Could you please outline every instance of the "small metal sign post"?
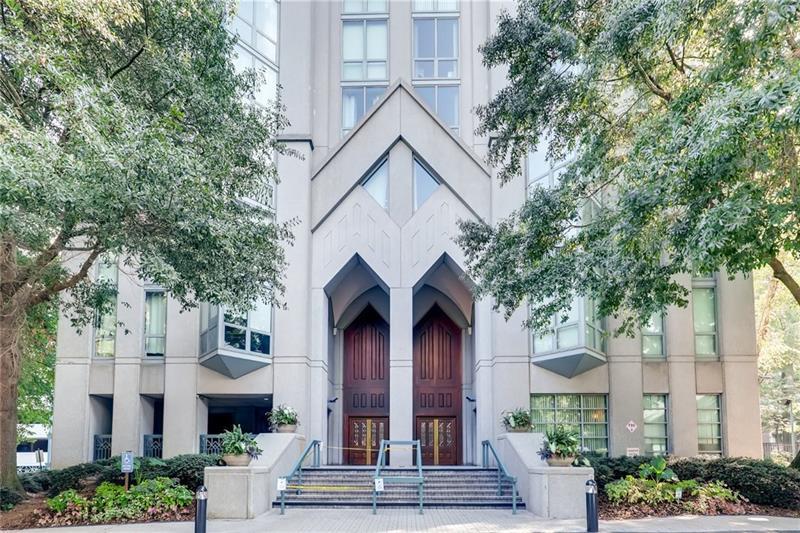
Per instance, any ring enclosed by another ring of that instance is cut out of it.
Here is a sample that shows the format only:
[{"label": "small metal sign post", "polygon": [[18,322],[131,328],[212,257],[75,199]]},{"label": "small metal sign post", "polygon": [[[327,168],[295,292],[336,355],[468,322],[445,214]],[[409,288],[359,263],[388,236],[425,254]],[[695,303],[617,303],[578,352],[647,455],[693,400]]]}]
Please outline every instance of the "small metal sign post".
[{"label": "small metal sign post", "polygon": [[134,457],[132,451],[126,451],[121,453],[121,471],[125,476],[125,490],[128,491],[129,485],[129,479],[130,473],[132,473],[134,469]]}]

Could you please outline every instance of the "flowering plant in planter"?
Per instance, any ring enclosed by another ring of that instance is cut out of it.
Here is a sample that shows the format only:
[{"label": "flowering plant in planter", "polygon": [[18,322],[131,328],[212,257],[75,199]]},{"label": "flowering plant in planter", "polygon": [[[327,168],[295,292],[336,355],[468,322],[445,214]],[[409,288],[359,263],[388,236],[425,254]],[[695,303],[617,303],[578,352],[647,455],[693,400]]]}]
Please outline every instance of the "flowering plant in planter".
[{"label": "flowering plant in planter", "polygon": [[517,408],[510,411],[504,411],[502,414],[501,421],[509,431],[516,432],[526,432],[530,430],[531,424],[531,416],[529,410],[522,408]]},{"label": "flowering plant in planter", "polygon": [[281,404],[272,410],[269,416],[270,425],[279,432],[293,432],[299,424],[297,411],[293,408],[285,404]]},{"label": "flowering plant in planter", "polygon": [[240,425],[234,425],[231,431],[225,430],[222,435],[222,447],[223,459],[225,463],[231,466],[245,466],[249,464],[252,459],[257,459],[261,454],[263,450],[260,448],[252,434],[243,432]]},{"label": "flowering plant in planter", "polygon": [[579,435],[576,431],[568,429],[562,425],[558,425],[554,429],[546,431],[545,438],[541,448],[538,452],[539,456],[551,466],[568,466],[573,464],[580,455]]}]

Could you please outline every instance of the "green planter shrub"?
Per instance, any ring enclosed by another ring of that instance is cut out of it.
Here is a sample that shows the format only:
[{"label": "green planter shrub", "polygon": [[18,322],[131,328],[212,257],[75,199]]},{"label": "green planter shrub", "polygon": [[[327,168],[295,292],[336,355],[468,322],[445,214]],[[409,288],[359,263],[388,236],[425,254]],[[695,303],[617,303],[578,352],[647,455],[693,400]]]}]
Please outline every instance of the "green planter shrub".
[{"label": "green planter shrub", "polygon": [[216,466],[219,460],[219,456],[204,454],[188,454],[184,455],[179,455],[166,460],[166,469],[165,476],[171,478],[178,480],[179,483],[193,491],[204,483],[204,468],[210,466]]},{"label": "green planter shrub", "polygon": [[[770,461],[744,458],[719,458],[715,459],[695,458],[668,458],[669,466],[681,480],[695,480],[699,482],[723,481],[730,490],[736,491],[752,503],[767,505],[796,510],[800,509],[800,471],[779,465]],[[637,476],[640,464],[649,462],[649,457],[598,457],[590,459],[595,471],[595,479],[599,487],[602,491],[606,484],[629,476]]]},{"label": "green planter shrub", "polygon": [[5,487],[0,487],[0,510],[6,511],[11,509],[24,499],[24,496],[18,492],[12,489]]}]

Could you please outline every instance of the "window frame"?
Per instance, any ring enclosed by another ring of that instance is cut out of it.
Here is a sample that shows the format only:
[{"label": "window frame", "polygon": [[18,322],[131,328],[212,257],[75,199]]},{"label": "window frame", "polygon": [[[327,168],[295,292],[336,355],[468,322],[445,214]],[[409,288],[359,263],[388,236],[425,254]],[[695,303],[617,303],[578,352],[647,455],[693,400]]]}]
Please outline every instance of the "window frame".
[{"label": "window frame", "polygon": [[[412,158],[412,185],[413,207],[413,212],[415,212],[425,204],[443,182],[435,172],[420,157],[413,153]],[[414,163],[416,163],[437,183],[437,187],[422,203],[418,204],[417,193],[417,182]]]},{"label": "window frame", "polygon": [[[646,330],[643,326],[640,330],[640,335],[641,355],[643,360],[648,361],[660,361],[665,360],[667,356],[666,341],[666,318],[664,312],[654,313],[653,316],[658,315],[658,319],[661,325],[661,329],[660,333],[656,333]],[[644,353],[644,343],[645,337],[660,337],[661,353],[657,355],[647,354]],[[651,316],[651,321],[654,319]]]},{"label": "window frame", "polygon": [[[143,328],[142,329],[143,340],[142,349],[142,356],[149,360],[163,359],[166,354],[167,321],[168,301],[167,291],[164,288],[156,286],[150,286],[144,288],[144,293],[142,319]],[[149,294],[163,294],[165,310],[164,317],[164,335],[148,335],[147,326],[148,326],[147,317],[147,298]],[[160,355],[149,355],[147,352],[147,340],[150,338],[159,338],[163,339],[164,345],[164,353]]]},{"label": "window frame", "polygon": [[341,7],[341,13],[343,16],[354,15],[389,15],[390,4],[389,0],[381,0],[385,9],[378,11],[369,11],[368,6],[370,0],[359,0],[361,4],[361,9],[356,11],[348,11],[345,9],[347,4],[347,0],[342,0]]},{"label": "window frame", "polygon": [[[271,357],[273,354],[274,344],[273,340],[274,320],[274,306],[270,305],[269,327],[270,331],[266,331],[252,327],[251,322],[250,313],[256,310],[255,308],[248,310],[245,316],[245,324],[243,325],[237,323],[226,319],[228,314],[224,306],[220,306],[217,319],[220,321],[219,334],[220,336],[218,349],[233,350],[239,353],[244,353],[260,357]],[[230,344],[226,340],[226,329],[229,327],[245,331],[245,348],[240,348]],[[269,335],[269,351],[266,353],[252,350],[252,334]]]},{"label": "window frame", "polygon": [[[643,428],[644,450],[644,455],[650,456],[661,455],[667,455],[671,453],[671,448],[672,440],[670,437],[670,428],[671,430],[670,416],[671,412],[669,400],[669,394],[655,393],[645,393],[643,396]],[[661,438],[659,437],[648,437],[646,434],[646,426],[654,426],[656,425],[664,427],[664,433],[663,442],[665,450],[663,454],[655,454],[648,446],[648,439],[653,440]],[[646,411],[663,411],[664,415],[664,423],[648,423],[645,414]],[[649,397],[659,397],[663,399],[664,405],[663,409],[648,408],[645,404],[645,399]]]},{"label": "window frame", "polygon": [[[388,210],[390,199],[389,174],[389,157],[387,156],[381,158],[377,164],[373,165],[369,171],[359,184],[383,209]],[[386,168],[386,181],[385,204],[381,204],[369,191],[366,186],[366,185],[377,173],[384,165]]]},{"label": "window frame", "polygon": [[[115,294],[113,306],[114,322],[114,327],[110,329],[110,338],[112,345],[110,355],[102,355],[98,353],[98,341],[104,340],[102,336],[97,335],[102,328],[102,321],[105,315],[95,312],[94,323],[92,330],[92,358],[104,360],[112,359],[116,357],[117,322],[118,314],[118,298]],[[96,262],[95,267],[95,279],[99,281],[103,264],[108,267],[113,266],[114,282],[118,290],[119,284],[119,258],[114,255],[113,259],[106,256],[101,256],[101,259]]]},{"label": "window frame", "polygon": [[[342,15],[340,55],[341,60],[340,79],[342,83],[373,84],[387,84],[390,77],[389,66],[389,57],[390,53],[389,48],[390,43],[388,14],[378,14],[353,16],[349,15]],[[350,60],[345,60],[344,55],[345,44],[344,29],[346,25],[358,23],[361,25],[361,33],[363,49],[360,61]],[[385,46],[386,54],[383,59],[370,58],[367,43],[367,26],[371,23],[382,23],[385,29],[386,41]],[[381,62],[384,64],[385,76],[381,78],[370,79],[367,74],[369,63]],[[361,77],[349,79],[345,79],[345,65],[360,63],[361,67]]]},{"label": "window frame", "polygon": [[[461,108],[460,87],[460,83],[441,82],[428,80],[424,82],[415,82],[413,86],[415,90],[422,88],[434,88],[434,105],[432,110],[435,116],[440,120],[451,130],[457,135],[460,131],[460,112]],[[456,111],[455,115],[456,123],[452,125],[446,123],[439,113],[439,89],[446,87],[456,89]],[[429,107],[429,102],[423,97],[421,93],[417,92],[417,97]]]},{"label": "window frame", "polygon": [[[586,296],[575,296],[570,308],[575,308],[576,319],[562,322],[562,317],[569,314],[569,311],[562,311],[554,314],[551,320],[551,326],[547,333],[551,336],[550,349],[537,350],[537,340],[543,338],[543,334],[532,331],[530,335],[531,349],[531,355],[534,357],[557,353],[567,352],[583,348],[589,349],[603,356],[607,355],[606,330],[607,325],[605,316],[599,319],[600,324],[599,333],[601,341],[599,348],[588,344],[586,340],[587,333],[590,329],[594,331],[593,339],[598,332],[597,326],[588,322],[587,300]],[[577,326],[577,342],[569,346],[560,346],[558,342],[558,331]]]},{"label": "window frame", "polygon": [[[461,34],[460,13],[456,12],[412,12],[411,45],[411,71],[412,85],[422,81],[450,81],[460,84],[461,76],[460,51],[461,41]],[[439,56],[439,44],[438,40],[439,24],[443,20],[453,20],[456,25],[456,30],[455,56]],[[416,47],[418,21],[433,20],[433,38],[434,56],[417,56]],[[416,62],[433,62],[433,76],[417,76]],[[449,77],[440,75],[439,65],[442,61],[455,63],[455,76]]]},{"label": "window frame", "polygon": [[[387,84],[365,84],[362,82],[355,83],[349,82],[347,83],[342,83],[340,104],[341,106],[341,132],[343,137],[356,129],[359,123],[371,110],[378,101],[385,96]],[[352,127],[346,128],[344,126],[345,117],[344,100],[345,89],[360,89],[363,109],[363,113],[354,121]],[[372,105],[368,105],[367,92],[370,89],[381,89],[381,93]]]},{"label": "window frame", "polygon": [[[717,456],[721,457],[725,455],[724,434],[723,399],[721,393],[707,393],[701,394],[697,393],[696,398],[697,422],[697,434],[698,454],[702,455]],[[719,428],[719,451],[700,451],[700,429],[701,425],[709,426],[711,427],[715,426]],[[701,397],[714,397],[716,400],[716,408],[712,409],[700,408],[699,403]],[[700,422],[700,411],[707,412],[717,412],[717,422]]]},{"label": "window frame", "polygon": [[[602,454],[606,456],[610,455],[610,446],[611,442],[608,393],[531,393],[529,398],[532,427],[536,425],[533,415],[533,411],[544,411],[551,412],[553,422],[546,422],[539,424],[546,427],[541,428],[543,432],[560,424],[567,425],[558,421],[558,411],[577,411],[579,415],[578,429],[581,448],[591,449],[585,443],[589,440],[605,439],[605,452],[592,450],[592,453]],[[598,397],[603,398],[604,407],[602,409],[605,421],[601,423],[586,421],[585,413],[597,410],[597,408],[585,406],[587,397]],[[577,397],[579,408],[558,408],[558,397]],[[605,426],[605,437],[585,436],[584,428],[588,426]],[[551,407],[545,408],[538,407],[534,408],[534,397],[550,397],[551,401]]]},{"label": "window frame", "polygon": [[[719,294],[717,280],[717,274],[713,273],[706,275],[699,273],[693,274],[691,287],[692,291],[692,305],[693,335],[695,359],[699,361],[720,361],[720,351]],[[710,290],[713,297],[713,308],[714,332],[698,332],[695,301],[695,290]],[[698,354],[697,345],[697,341],[698,337],[712,337],[714,344],[714,354]]]}]

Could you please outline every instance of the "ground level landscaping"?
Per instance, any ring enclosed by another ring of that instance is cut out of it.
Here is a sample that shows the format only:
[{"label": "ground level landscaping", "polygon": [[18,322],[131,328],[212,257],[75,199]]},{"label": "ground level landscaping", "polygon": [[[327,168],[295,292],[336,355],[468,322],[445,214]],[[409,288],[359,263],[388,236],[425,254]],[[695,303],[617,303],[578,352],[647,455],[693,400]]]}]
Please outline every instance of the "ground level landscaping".
[{"label": "ground level landscaping", "polygon": [[124,490],[124,478],[120,471],[119,457],[93,463],[81,464],[59,470],[35,472],[19,476],[27,495],[21,497],[4,489],[2,499],[3,507],[0,513],[0,530],[56,526],[190,520],[194,518],[194,491],[203,481],[203,468],[218,463],[219,457],[210,455],[182,455],[167,460],[136,458],[135,470],[131,477],[129,491]]}]

